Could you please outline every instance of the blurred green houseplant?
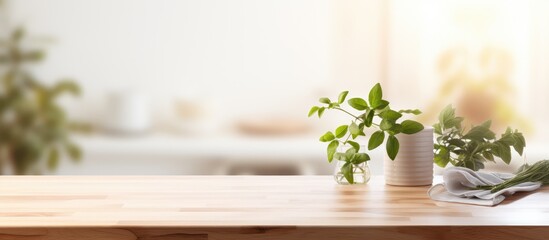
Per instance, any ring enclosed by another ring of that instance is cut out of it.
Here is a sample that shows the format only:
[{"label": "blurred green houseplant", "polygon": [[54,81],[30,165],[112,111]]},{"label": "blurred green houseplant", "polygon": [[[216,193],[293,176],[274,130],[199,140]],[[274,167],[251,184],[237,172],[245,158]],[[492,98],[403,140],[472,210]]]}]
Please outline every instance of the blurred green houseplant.
[{"label": "blurred green houseplant", "polygon": [[53,170],[58,166],[60,155],[65,154],[75,161],[81,157],[81,151],[79,147],[69,140],[69,130],[78,125],[70,122],[61,106],[57,103],[57,99],[64,94],[80,95],[80,88],[74,81],[66,79],[59,81],[51,86],[41,83],[29,71],[30,64],[40,62],[44,57],[44,52],[40,50],[29,50],[23,49],[23,42],[25,35],[23,29],[19,28],[14,31],[4,39],[0,40],[0,173],[11,172],[15,174],[39,174],[45,169]]}]

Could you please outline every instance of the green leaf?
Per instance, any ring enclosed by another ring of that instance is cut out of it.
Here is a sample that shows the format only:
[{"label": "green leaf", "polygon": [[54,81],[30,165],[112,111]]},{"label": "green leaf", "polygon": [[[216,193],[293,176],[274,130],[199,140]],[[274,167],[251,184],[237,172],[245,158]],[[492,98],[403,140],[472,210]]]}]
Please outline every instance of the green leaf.
[{"label": "green leaf", "polygon": [[435,134],[442,135],[442,131],[440,125],[440,123],[437,123],[433,125],[434,131]]},{"label": "green leaf", "polygon": [[333,159],[340,160],[345,160],[345,156],[344,154],[340,152],[336,152],[333,156]]},{"label": "green leaf", "polygon": [[386,149],[387,153],[390,159],[393,160],[395,159],[398,153],[399,149],[399,143],[398,139],[394,136],[393,135],[389,135],[388,140],[387,138]]},{"label": "green leaf", "polygon": [[407,109],[405,110],[400,110],[399,113],[404,113],[418,115],[422,113],[419,109]]},{"label": "green leaf", "polygon": [[402,132],[402,125],[400,124],[395,124],[388,130],[387,131],[388,133],[392,135],[396,135]]},{"label": "green leaf", "polygon": [[353,168],[353,164],[350,162],[346,162],[341,168],[341,170],[345,178],[350,184],[354,184]]},{"label": "green leaf", "polygon": [[325,107],[322,107],[318,109],[318,117],[321,118],[325,110]]},{"label": "green leaf", "polygon": [[457,146],[458,147],[463,148],[467,145],[466,144],[463,140],[459,139],[451,139],[447,142],[451,145]]},{"label": "green leaf", "polygon": [[67,153],[72,160],[80,160],[82,157],[82,152],[80,148],[76,145],[72,143],[66,143],[65,146]]},{"label": "green leaf", "polygon": [[389,121],[385,119],[383,119],[380,124],[380,129],[383,130],[389,130],[393,125],[394,124]]},{"label": "green leaf", "polygon": [[517,153],[522,156],[524,148],[526,145],[525,139],[522,133],[516,132],[513,134],[515,141],[515,145],[514,143],[513,147]]},{"label": "green leaf", "polygon": [[436,145],[438,149],[438,150],[434,157],[434,161],[438,166],[443,168],[446,167],[450,160],[450,154],[447,148],[443,146],[437,145]]},{"label": "green leaf", "polygon": [[385,111],[384,111],[379,114],[379,116],[391,122],[395,122],[397,120],[401,117],[402,117],[402,114],[393,110],[389,109]]},{"label": "green leaf", "polygon": [[446,126],[446,122],[455,118],[455,111],[452,105],[448,105],[443,109],[439,115],[439,123],[441,124],[441,128],[444,129],[452,127],[450,126]]},{"label": "green leaf", "polygon": [[371,125],[372,125],[375,112],[372,110],[368,110],[368,112],[363,119],[364,121],[365,126],[367,127],[371,127]]},{"label": "green leaf", "polygon": [[335,131],[335,136],[336,138],[340,138],[344,137],[347,133],[348,129],[348,126],[346,125],[342,125],[338,127]]},{"label": "green leaf", "polygon": [[461,129],[461,123],[464,119],[461,117],[454,117],[456,118],[448,119],[444,124],[444,128],[447,129],[454,128]]},{"label": "green leaf", "polygon": [[369,107],[368,106],[365,100],[361,98],[352,98],[348,100],[348,104],[355,109],[361,111],[365,110]]},{"label": "green leaf", "polygon": [[331,163],[334,157],[334,155],[336,152],[337,148],[339,145],[339,141],[335,140],[334,140],[328,145],[327,149],[327,153],[328,161]]},{"label": "green leaf", "polygon": [[357,152],[358,151],[354,148],[351,148],[347,149],[345,153],[346,159],[347,160],[351,160],[353,157]]},{"label": "green leaf", "polygon": [[505,143],[496,142],[497,148],[497,152],[496,150],[497,156],[498,156],[507,164],[509,164],[512,158],[511,154],[511,150],[509,146],[504,144]]},{"label": "green leaf", "polygon": [[322,97],[324,98],[320,98],[319,101],[320,102],[325,104],[329,104],[331,102],[329,98]]},{"label": "green leaf", "polygon": [[368,154],[364,153],[356,153],[352,163],[355,164],[360,164],[369,160],[370,160],[370,156]]},{"label": "green leaf", "polygon": [[476,140],[481,140],[488,139],[490,140],[495,138],[495,133],[494,133],[489,129],[484,126],[480,125],[472,128],[468,133],[463,136],[463,138],[467,139]]},{"label": "green leaf", "polygon": [[402,129],[401,128],[402,133],[407,134],[414,134],[419,132],[423,130],[424,128],[424,127],[421,123],[411,120],[406,120],[401,123]]},{"label": "green leaf", "polygon": [[56,96],[66,92],[70,93],[76,96],[80,95],[81,91],[81,90],[77,83],[72,80],[63,80],[56,83],[56,84],[52,89],[52,94]]},{"label": "green leaf", "polygon": [[361,131],[359,127],[356,123],[355,124],[354,122],[349,125],[349,130],[353,138],[354,139],[361,134]]},{"label": "green leaf", "polygon": [[57,148],[54,148],[50,150],[48,157],[48,161],[47,161],[49,170],[53,170],[56,169],[59,163],[59,152]]},{"label": "green leaf", "polygon": [[370,91],[369,93],[369,97],[368,99],[370,104],[373,109],[377,108],[381,103],[382,97],[382,91],[381,86],[378,82]]},{"label": "green leaf", "polygon": [[357,153],[360,149],[360,145],[356,142],[350,140],[346,142],[351,145],[356,151]]},{"label": "green leaf", "polygon": [[385,100],[381,100],[377,107],[376,107],[373,109],[381,110],[386,108],[389,104],[389,102]]},{"label": "green leaf", "polygon": [[334,140],[335,138],[334,134],[331,132],[329,131],[327,132],[323,135],[321,136],[319,140],[322,142],[326,142]]},{"label": "green leaf", "polygon": [[488,129],[492,126],[491,125],[492,121],[490,120],[488,120],[486,121],[480,125]]},{"label": "green leaf", "polygon": [[310,110],[308,114],[308,117],[310,117],[316,113],[319,109],[319,107],[317,106],[313,106]]},{"label": "green leaf", "polygon": [[482,153],[482,156],[487,160],[493,162],[495,162],[493,154],[490,152],[486,151]]},{"label": "green leaf", "polygon": [[340,93],[338,99],[338,103],[340,104],[344,102],[347,95],[348,95],[349,91],[344,91]]},{"label": "green leaf", "polygon": [[340,106],[339,103],[333,102],[331,103],[329,103],[328,108],[331,109],[335,107],[339,107]]},{"label": "green leaf", "polygon": [[385,137],[385,133],[382,131],[375,131],[371,136],[368,143],[368,149],[371,150],[375,149],[383,143]]},{"label": "green leaf", "polygon": [[501,138],[498,140],[497,141],[510,146],[514,145],[516,141],[512,134],[506,133],[507,134],[503,134]]}]

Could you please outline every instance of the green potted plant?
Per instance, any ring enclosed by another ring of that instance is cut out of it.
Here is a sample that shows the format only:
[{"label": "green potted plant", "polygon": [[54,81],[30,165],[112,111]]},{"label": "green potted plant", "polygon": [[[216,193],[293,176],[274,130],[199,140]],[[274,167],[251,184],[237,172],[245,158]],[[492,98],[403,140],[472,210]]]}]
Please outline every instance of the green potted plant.
[{"label": "green potted plant", "polygon": [[[335,158],[338,162],[334,176],[336,181],[340,184],[365,184],[369,179],[369,173],[367,162],[371,159],[366,150],[366,146],[358,142],[364,138],[368,138],[367,145],[368,151],[375,149],[386,142],[385,146],[388,157],[393,160],[396,158],[399,151],[399,141],[396,135],[403,134],[413,134],[423,131],[424,127],[421,123],[411,120],[401,120],[404,114],[412,114],[416,115],[422,112],[418,110],[395,110],[391,109],[389,101],[383,99],[382,89],[380,84],[378,83],[369,91],[368,100],[361,98],[352,98],[346,101],[351,109],[345,108],[345,101],[349,92],[345,91],[340,93],[336,101],[333,101],[325,97],[319,99],[321,106],[313,106],[308,113],[309,118],[316,114],[320,119],[326,110],[333,110],[341,112],[350,116],[350,121],[346,124],[340,125],[333,131],[328,131],[320,137],[320,141],[328,143],[327,150],[327,159],[331,163]],[[366,129],[370,129],[374,132],[368,137],[366,133]]]},{"label": "green potted plant", "polygon": [[460,167],[464,167],[476,171],[484,168],[484,164],[489,161],[494,163],[496,156],[508,165],[512,158],[511,146],[519,155],[522,155],[526,142],[522,133],[517,130],[513,130],[509,127],[498,140],[495,133],[490,130],[491,121],[487,121],[480,125],[476,126],[472,126],[468,129],[462,126],[463,118],[456,116],[454,108],[450,105],[443,109],[439,115],[439,122],[433,126],[436,137],[436,142],[434,146],[435,155],[434,162],[439,166],[444,168],[449,164]]},{"label": "green potted plant", "polygon": [[60,156],[64,151],[71,159],[78,160],[81,156],[81,149],[70,140],[69,133],[71,129],[84,126],[71,122],[62,107],[57,102],[58,98],[67,93],[75,95],[80,94],[80,88],[74,81],[66,79],[51,85],[42,84],[30,71],[29,65],[41,61],[44,56],[43,51],[22,49],[22,44],[25,35],[23,29],[17,29],[6,39],[0,39],[0,173],[31,174],[39,174],[46,166],[53,170],[58,164]]}]

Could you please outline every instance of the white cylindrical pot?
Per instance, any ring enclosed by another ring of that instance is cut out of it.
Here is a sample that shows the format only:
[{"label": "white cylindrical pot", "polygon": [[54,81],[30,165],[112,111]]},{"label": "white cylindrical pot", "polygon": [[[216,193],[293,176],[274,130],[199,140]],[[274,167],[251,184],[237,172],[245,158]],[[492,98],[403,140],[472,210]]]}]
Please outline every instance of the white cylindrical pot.
[{"label": "white cylindrical pot", "polygon": [[105,127],[109,132],[118,133],[131,134],[142,133],[148,131],[151,124],[149,104],[146,95],[136,92],[117,92],[110,94],[106,108],[105,117]]},{"label": "white cylindrical pot", "polygon": [[384,172],[386,184],[390,185],[405,186],[420,186],[431,185],[433,180],[433,161],[434,157],[433,148],[433,128],[426,128],[418,133],[411,135],[402,134],[396,135],[400,145],[398,155],[393,161],[386,155],[384,159]]}]

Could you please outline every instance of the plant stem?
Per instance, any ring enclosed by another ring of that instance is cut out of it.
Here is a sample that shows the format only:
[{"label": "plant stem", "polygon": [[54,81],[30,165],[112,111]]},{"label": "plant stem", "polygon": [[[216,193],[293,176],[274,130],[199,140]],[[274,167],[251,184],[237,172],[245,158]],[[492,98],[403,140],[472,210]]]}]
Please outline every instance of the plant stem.
[{"label": "plant stem", "polygon": [[359,120],[363,121],[362,119],[351,113],[343,109],[338,107],[334,107],[334,109],[336,109],[342,111],[355,118],[355,120],[357,119],[361,119]]}]

